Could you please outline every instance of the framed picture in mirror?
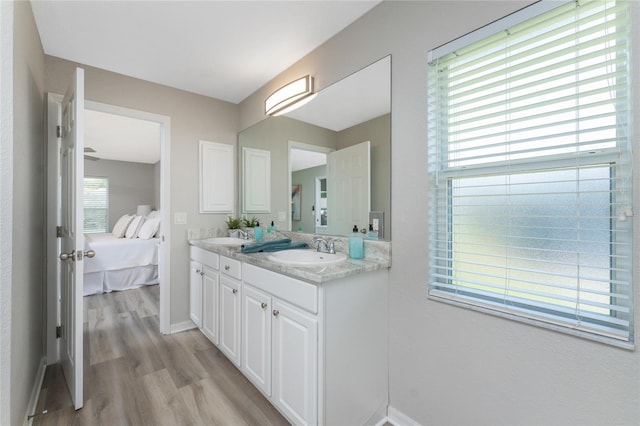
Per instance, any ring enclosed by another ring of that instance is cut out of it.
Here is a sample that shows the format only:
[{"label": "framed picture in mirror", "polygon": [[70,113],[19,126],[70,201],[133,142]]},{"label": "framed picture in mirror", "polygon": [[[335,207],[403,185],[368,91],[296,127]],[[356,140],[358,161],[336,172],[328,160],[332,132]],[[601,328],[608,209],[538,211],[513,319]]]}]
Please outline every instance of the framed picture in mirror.
[{"label": "framed picture in mirror", "polygon": [[292,220],[301,220],[301,195],[302,185],[298,184],[294,184],[296,185],[292,185],[291,196],[291,214]]}]

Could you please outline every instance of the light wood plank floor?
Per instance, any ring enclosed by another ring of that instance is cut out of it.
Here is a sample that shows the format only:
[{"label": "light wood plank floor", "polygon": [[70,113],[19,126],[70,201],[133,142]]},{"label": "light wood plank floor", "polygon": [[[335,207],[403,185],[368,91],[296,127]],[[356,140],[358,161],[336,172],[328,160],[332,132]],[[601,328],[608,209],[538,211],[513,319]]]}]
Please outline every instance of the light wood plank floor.
[{"label": "light wood plank floor", "polygon": [[286,421],[262,395],[200,331],[192,330],[165,336],[159,333],[158,310],[159,286],[149,286],[139,289],[84,297],[84,408],[74,411],[60,365],[52,365],[47,368],[33,424],[39,425],[288,425]]}]

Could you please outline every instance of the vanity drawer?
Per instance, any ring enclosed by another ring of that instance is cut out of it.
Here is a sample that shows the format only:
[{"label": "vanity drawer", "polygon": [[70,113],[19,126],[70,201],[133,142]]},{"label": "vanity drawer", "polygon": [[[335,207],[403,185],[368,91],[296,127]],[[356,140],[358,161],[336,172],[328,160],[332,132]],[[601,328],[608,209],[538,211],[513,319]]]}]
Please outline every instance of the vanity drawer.
[{"label": "vanity drawer", "polygon": [[190,250],[190,258],[207,266],[213,269],[218,270],[219,266],[219,254],[205,250],[191,245]]},{"label": "vanity drawer", "polygon": [[241,278],[241,262],[237,260],[228,258],[221,255],[220,262],[220,269],[221,273],[222,273],[238,280],[242,279]]},{"label": "vanity drawer", "polygon": [[243,270],[244,282],[294,305],[313,313],[318,313],[318,287],[312,284],[252,265],[244,263],[242,267]]}]

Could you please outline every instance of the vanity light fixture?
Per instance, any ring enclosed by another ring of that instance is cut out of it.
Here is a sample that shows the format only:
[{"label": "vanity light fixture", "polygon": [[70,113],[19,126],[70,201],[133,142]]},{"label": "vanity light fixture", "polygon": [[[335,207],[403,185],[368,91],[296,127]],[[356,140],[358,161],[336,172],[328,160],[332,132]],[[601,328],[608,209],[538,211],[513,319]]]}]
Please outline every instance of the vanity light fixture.
[{"label": "vanity light fixture", "polygon": [[275,116],[284,114],[298,108],[311,100],[318,94],[314,92],[313,76],[307,75],[291,82],[277,90],[268,97],[265,102],[265,114]]}]

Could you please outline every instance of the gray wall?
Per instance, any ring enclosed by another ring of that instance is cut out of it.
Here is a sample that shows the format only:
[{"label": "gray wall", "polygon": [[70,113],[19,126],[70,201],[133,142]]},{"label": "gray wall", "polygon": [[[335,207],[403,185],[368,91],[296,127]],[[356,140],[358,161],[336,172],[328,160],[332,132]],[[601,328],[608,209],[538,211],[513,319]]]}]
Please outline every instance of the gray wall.
[{"label": "gray wall", "polygon": [[[43,140],[44,134],[44,86],[45,64],[43,52],[29,2],[15,2],[8,6],[2,3],[2,103],[2,219],[0,229],[2,235],[2,275],[1,279],[2,321],[0,371],[0,424],[23,424],[36,374],[45,354],[44,335],[45,328],[44,281],[45,256],[44,243],[45,205],[45,161]],[[12,65],[12,70],[8,70],[4,65]],[[7,297],[11,303],[7,307]],[[6,250],[8,242],[11,249]]]},{"label": "gray wall", "polygon": [[109,181],[109,232],[123,214],[135,214],[138,204],[148,204],[153,208],[157,208],[155,191],[156,187],[156,167],[152,164],[107,160],[91,161],[85,159],[85,177],[107,177]]},{"label": "gray wall", "polygon": [[[637,424],[640,414],[640,351],[630,351],[428,300],[426,296],[428,268],[427,213],[427,51],[532,3],[527,1],[385,1],[241,103],[241,129],[263,119],[263,101],[269,93],[296,77],[313,74],[319,89],[387,55],[392,53],[392,145],[393,266],[390,271],[390,405],[404,414],[425,425],[468,424]],[[640,306],[639,261],[635,264],[634,285],[636,306]],[[638,43],[635,43],[633,75],[640,74]],[[635,316],[635,329],[640,330],[640,315]],[[636,120],[634,134],[639,134],[640,120]],[[635,107],[640,109],[640,98],[635,96]],[[632,1],[637,16],[639,5]],[[637,228],[640,214],[633,219]]]},{"label": "gray wall", "polygon": [[[171,281],[170,324],[178,324],[189,320],[189,258],[187,236],[187,228],[225,227],[226,214],[200,214],[198,196],[198,144],[200,139],[232,145],[236,143],[238,127],[238,109],[237,105],[87,66],[82,66],[85,70],[85,95],[88,100],[169,116],[171,120],[171,218],[177,212],[187,212],[187,225],[171,224]],[[73,70],[77,64],[58,58],[46,56],[46,75],[45,90],[56,93],[63,93]]]}]

